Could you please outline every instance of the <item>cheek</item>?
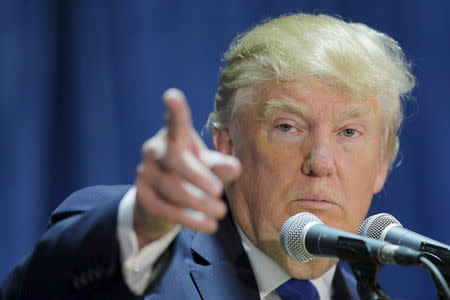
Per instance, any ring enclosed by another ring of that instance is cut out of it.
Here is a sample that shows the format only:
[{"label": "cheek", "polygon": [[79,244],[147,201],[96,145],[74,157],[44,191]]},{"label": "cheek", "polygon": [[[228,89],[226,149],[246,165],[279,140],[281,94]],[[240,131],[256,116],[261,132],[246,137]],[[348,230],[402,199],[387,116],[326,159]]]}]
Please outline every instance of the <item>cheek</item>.
[{"label": "cheek", "polygon": [[375,152],[368,156],[367,153],[355,153],[354,155],[341,160],[338,164],[338,176],[345,198],[347,202],[345,211],[351,221],[350,225],[352,230],[357,230],[361,222],[366,215],[371,203],[376,179],[377,170],[379,169],[378,156]]},{"label": "cheek", "polygon": [[254,134],[253,136],[249,135],[237,150],[236,154],[239,158],[243,166],[243,173],[236,183],[235,190],[242,194],[249,211],[253,226],[267,228],[279,223],[279,219],[283,219],[283,200],[292,188],[292,183],[295,179],[298,171],[297,164],[293,162],[299,157],[298,150],[293,152],[293,147],[288,147],[282,146],[272,143],[262,134]]},{"label": "cheek", "polygon": [[372,136],[365,141],[360,143],[348,143],[337,147],[338,156],[336,158],[336,164],[340,165],[340,169],[344,171],[348,182],[348,184],[352,184],[355,189],[361,188],[362,189],[366,188],[370,189],[370,195],[372,190],[370,187],[374,186],[376,175],[380,168],[380,150],[381,148],[379,138],[374,137]]},{"label": "cheek", "polygon": [[[278,189],[274,189],[275,180],[280,179],[282,172],[279,167],[284,164],[280,160],[280,156],[267,144],[249,140],[244,150],[240,152],[239,158],[241,159],[243,170],[242,174],[237,183],[241,191],[243,192],[250,209],[257,210],[263,210],[269,206],[270,199],[275,199],[280,197],[277,194]],[[279,187],[281,185],[275,184]]]},{"label": "cheek", "polygon": [[[263,183],[274,180],[273,178],[278,178],[278,181],[282,181],[280,177],[284,174],[291,173],[296,160],[299,158],[298,145],[287,145],[273,140],[268,137],[266,131],[261,129],[255,133],[246,135],[247,137],[240,148],[237,154],[243,163],[244,173],[247,173],[253,181],[257,178]],[[259,187],[264,187],[262,183]]]}]

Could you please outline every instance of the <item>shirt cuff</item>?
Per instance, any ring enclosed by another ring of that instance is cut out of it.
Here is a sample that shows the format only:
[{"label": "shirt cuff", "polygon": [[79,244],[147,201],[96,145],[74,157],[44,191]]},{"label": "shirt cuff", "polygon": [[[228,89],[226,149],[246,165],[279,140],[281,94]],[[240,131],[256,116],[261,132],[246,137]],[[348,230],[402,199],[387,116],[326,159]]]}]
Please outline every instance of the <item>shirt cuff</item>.
[{"label": "shirt cuff", "polygon": [[151,279],[155,278],[153,267],[158,258],[166,251],[181,229],[181,226],[177,226],[172,230],[161,238],[151,243],[138,251],[138,243],[136,234],[133,227],[133,221],[134,207],[136,199],[136,188],[134,185],[124,196],[119,204],[118,213],[117,232],[120,248],[122,268],[122,272],[126,283],[132,292],[138,295],[142,295],[147,287],[151,282]]}]

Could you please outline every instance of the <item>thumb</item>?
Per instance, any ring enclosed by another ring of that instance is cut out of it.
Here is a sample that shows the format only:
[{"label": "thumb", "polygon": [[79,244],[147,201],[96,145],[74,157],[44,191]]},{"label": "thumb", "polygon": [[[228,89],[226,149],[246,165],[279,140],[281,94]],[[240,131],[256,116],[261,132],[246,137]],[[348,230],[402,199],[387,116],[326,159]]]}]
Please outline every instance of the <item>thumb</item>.
[{"label": "thumb", "polygon": [[242,170],[242,166],[239,160],[235,157],[230,155],[226,155],[216,151],[205,150],[200,153],[200,158],[211,171],[224,182],[228,182],[236,178],[240,175]]}]

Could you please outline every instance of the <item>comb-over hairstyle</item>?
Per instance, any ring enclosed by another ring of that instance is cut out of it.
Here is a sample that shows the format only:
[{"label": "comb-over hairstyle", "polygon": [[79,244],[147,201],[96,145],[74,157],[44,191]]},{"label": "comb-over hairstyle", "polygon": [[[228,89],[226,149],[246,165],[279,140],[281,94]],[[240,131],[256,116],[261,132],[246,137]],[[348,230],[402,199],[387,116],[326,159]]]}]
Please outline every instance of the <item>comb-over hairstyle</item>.
[{"label": "comb-over hairstyle", "polygon": [[404,54],[397,42],[388,36],[363,24],[346,22],[338,18],[325,15],[293,14],[266,21],[234,39],[224,57],[225,65],[221,71],[218,90],[215,97],[215,109],[209,116],[207,127],[212,130],[226,127],[233,119],[240,104],[254,100],[255,93],[248,92],[270,82],[284,82],[313,77],[318,78],[346,93],[350,93],[356,99],[376,98],[379,102],[384,116],[386,143],[384,153],[393,162],[397,153],[399,144],[397,135],[402,119],[401,98],[408,94],[414,86],[415,79],[411,72],[409,63],[405,60]]}]

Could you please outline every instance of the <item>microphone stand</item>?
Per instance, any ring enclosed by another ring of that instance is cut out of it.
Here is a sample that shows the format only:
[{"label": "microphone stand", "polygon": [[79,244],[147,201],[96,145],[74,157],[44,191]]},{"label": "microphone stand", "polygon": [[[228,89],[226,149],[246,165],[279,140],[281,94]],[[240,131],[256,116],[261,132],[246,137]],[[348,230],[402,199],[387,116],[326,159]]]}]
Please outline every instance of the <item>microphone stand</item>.
[{"label": "microphone stand", "polygon": [[377,281],[378,274],[381,267],[372,263],[364,263],[352,262],[348,263],[352,270],[357,280],[357,286],[358,292],[361,298],[365,300],[388,300],[392,298],[387,297],[381,287]]},{"label": "microphone stand", "polygon": [[[370,253],[364,241],[343,237],[339,237],[337,244],[337,256],[348,263],[352,270],[357,280],[357,289],[362,300],[392,300],[384,292],[377,281],[378,275],[382,265],[371,258]],[[427,252],[422,252],[422,257],[430,262],[426,264],[422,259],[420,265],[430,271],[436,286],[439,300],[450,300],[449,292],[444,290],[443,284],[448,283],[450,278],[450,257],[447,252],[442,252],[434,246],[432,252],[428,246]],[[443,282],[440,283],[436,275],[442,275]],[[429,245],[424,243],[422,251]],[[434,272],[428,267],[435,266]],[[442,274],[436,274],[440,272]]]},{"label": "microphone stand", "polygon": [[[391,300],[383,291],[377,280],[379,271],[383,265],[376,264],[371,260],[371,256],[364,241],[357,240],[343,237],[338,238],[338,245],[337,256],[346,262],[351,268],[357,280],[357,287],[359,295],[362,300]],[[361,257],[367,257],[367,260],[361,259]],[[359,255],[363,253],[363,256]],[[359,257],[356,260],[355,257]]]},{"label": "microphone stand", "polygon": [[[440,272],[448,285],[450,285],[450,251],[445,248],[423,242],[421,245],[419,250],[422,251],[422,256],[426,257],[432,261]],[[435,274],[431,273],[434,282],[437,289],[438,295],[438,299],[441,300],[448,299],[443,288],[439,283],[438,279],[437,279]]]}]

